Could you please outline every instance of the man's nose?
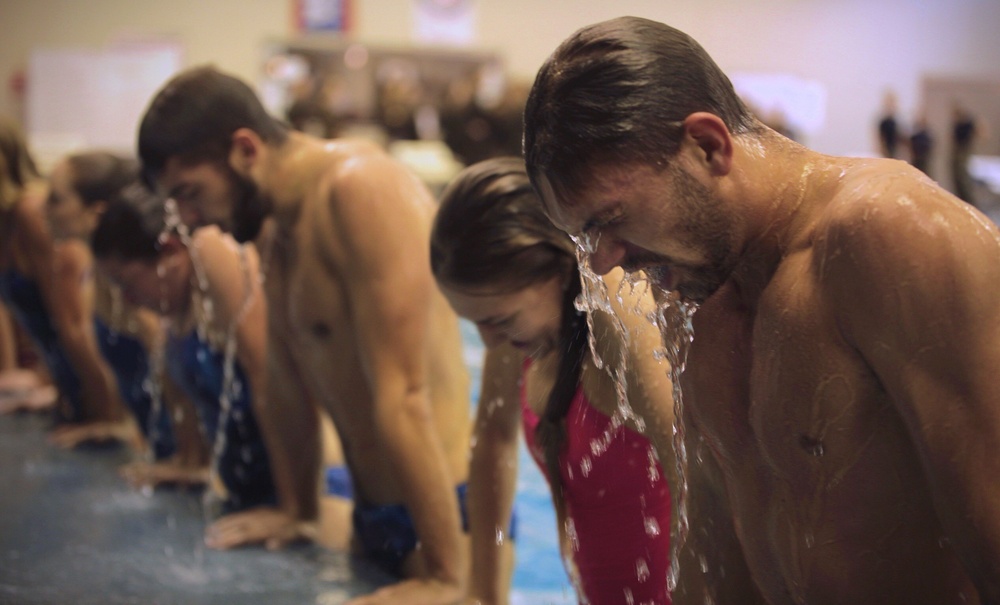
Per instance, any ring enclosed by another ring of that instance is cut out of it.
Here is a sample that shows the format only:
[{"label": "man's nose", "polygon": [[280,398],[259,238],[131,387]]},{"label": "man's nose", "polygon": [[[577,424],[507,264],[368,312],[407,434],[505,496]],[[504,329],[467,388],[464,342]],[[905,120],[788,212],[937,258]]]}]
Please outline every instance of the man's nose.
[{"label": "man's nose", "polygon": [[607,273],[617,266],[621,265],[624,259],[624,246],[610,238],[603,237],[598,240],[595,248],[590,257],[591,268],[597,275],[603,275]]},{"label": "man's nose", "polygon": [[176,206],[177,212],[177,218],[187,227],[192,230],[200,226],[202,222],[201,215],[197,208],[191,202],[177,202]]}]

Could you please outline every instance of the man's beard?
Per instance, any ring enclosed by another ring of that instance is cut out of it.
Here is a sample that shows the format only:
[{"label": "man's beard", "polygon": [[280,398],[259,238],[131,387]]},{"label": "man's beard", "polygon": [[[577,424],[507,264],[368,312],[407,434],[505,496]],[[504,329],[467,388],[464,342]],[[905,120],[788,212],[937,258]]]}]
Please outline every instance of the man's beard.
[{"label": "man's beard", "polygon": [[262,195],[257,185],[251,180],[243,177],[234,171],[230,171],[231,183],[233,187],[232,195],[234,200],[231,221],[231,231],[233,236],[238,242],[243,243],[255,239],[259,233],[265,220],[269,215],[272,209],[272,205],[269,199]]},{"label": "man's beard", "polygon": [[702,249],[706,260],[696,265],[670,262],[662,258],[660,264],[679,274],[675,288],[682,298],[700,304],[706,300],[727,281],[735,265],[732,224],[722,210],[720,201],[714,197],[711,191],[682,168],[674,166],[672,170],[678,204],[685,219],[681,226],[682,237],[690,246]]}]

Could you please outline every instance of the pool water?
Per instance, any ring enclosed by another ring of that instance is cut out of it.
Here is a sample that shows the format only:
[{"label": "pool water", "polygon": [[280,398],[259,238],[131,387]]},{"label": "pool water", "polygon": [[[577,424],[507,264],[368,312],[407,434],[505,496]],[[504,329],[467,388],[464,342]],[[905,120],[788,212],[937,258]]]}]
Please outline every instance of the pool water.
[{"label": "pool water", "polygon": [[[527,450],[522,438],[519,449],[519,468],[515,505],[518,518],[518,534],[516,544],[516,559],[511,597],[511,605],[570,605],[576,603],[575,593],[564,568],[559,551],[555,514],[549,489],[545,479]],[[469,369],[472,383],[472,404],[474,408],[478,403],[480,391],[484,347],[475,327],[471,322],[463,320],[461,324],[465,361]]]}]

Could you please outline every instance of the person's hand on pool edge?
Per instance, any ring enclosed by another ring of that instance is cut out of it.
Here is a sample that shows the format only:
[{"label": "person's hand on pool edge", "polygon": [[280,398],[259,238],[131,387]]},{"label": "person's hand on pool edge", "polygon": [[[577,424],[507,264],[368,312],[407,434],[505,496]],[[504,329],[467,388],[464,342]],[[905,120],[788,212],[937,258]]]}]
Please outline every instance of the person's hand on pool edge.
[{"label": "person's hand on pool edge", "polygon": [[197,487],[205,485],[209,480],[209,469],[204,466],[191,466],[185,465],[175,460],[166,460],[155,462],[137,461],[123,466],[118,472],[134,489],[141,489],[147,487],[157,487],[161,485],[186,486],[192,486]]},{"label": "person's hand on pool edge", "polygon": [[142,438],[135,424],[131,419],[121,421],[105,420],[91,421],[79,423],[69,423],[58,426],[49,433],[48,440],[51,444],[64,449],[71,449],[86,445],[106,445],[125,444],[140,452],[145,448]]},{"label": "person's hand on pool edge", "polygon": [[224,516],[209,526],[205,533],[205,544],[210,548],[223,550],[239,546],[263,543],[268,550],[279,550],[295,542],[314,540],[317,532],[316,522],[297,520],[287,513],[275,507],[258,507],[244,511]]}]

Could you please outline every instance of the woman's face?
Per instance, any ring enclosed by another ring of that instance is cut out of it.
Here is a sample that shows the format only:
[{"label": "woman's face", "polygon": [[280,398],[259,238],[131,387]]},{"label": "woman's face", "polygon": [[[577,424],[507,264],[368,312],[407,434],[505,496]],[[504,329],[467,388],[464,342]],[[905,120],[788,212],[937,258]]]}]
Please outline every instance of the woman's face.
[{"label": "woman's face", "polygon": [[529,357],[539,358],[552,351],[558,343],[565,281],[562,277],[554,277],[512,292],[502,294],[460,290],[441,284],[440,288],[457,314],[475,323],[486,346],[491,347],[506,342],[521,350]]},{"label": "woman's face", "polygon": [[128,303],[144,307],[165,315],[171,315],[184,311],[188,306],[191,295],[191,286],[192,270],[191,259],[185,247],[172,247],[160,255],[157,260],[123,260],[119,258],[102,259],[98,261],[98,266],[114,284],[120,287],[124,298]]},{"label": "woman's face", "polygon": [[49,223],[53,236],[58,239],[73,238],[88,238],[96,226],[99,215],[100,209],[96,207],[89,208],[85,206],[82,199],[74,187],[72,169],[68,162],[64,160],[56,165],[49,178],[49,195],[46,206],[46,211]]}]

